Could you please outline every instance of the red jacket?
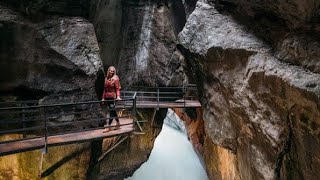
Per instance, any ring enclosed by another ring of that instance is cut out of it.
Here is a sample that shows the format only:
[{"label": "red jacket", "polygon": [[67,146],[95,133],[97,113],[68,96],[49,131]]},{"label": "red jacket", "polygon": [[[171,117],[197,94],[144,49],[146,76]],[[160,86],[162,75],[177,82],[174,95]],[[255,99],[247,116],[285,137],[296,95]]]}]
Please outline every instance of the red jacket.
[{"label": "red jacket", "polygon": [[104,89],[103,96],[102,94],[102,99],[112,98],[115,99],[118,97],[120,97],[120,84],[119,77],[116,75],[113,76],[113,77],[109,79],[105,78]]}]

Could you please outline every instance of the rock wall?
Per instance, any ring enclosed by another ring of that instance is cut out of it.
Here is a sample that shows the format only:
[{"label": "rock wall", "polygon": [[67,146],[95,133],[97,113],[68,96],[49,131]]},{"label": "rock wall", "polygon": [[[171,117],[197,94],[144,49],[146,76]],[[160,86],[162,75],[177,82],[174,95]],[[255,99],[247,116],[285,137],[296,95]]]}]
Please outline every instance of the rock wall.
[{"label": "rock wall", "polygon": [[[39,104],[72,102],[92,100],[96,100],[98,96],[96,92],[96,81],[102,73],[102,64],[99,53],[99,49],[93,25],[86,19],[79,16],[83,13],[73,11],[68,8],[64,9],[62,7],[69,7],[70,1],[60,1],[55,4],[58,10],[42,8],[37,9],[38,5],[42,7],[42,4],[32,4],[36,1],[0,1],[0,8],[0,101],[35,100],[39,100]],[[49,148],[49,153],[44,156],[44,162],[42,172],[43,176],[49,179],[85,179],[91,154],[90,143],[85,143],[77,145],[62,146]],[[39,166],[39,162],[41,155],[39,151],[33,151],[24,153],[2,157],[0,161],[0,179],[36,179],[40,173]],[[10,135],[0,137],[10,139]],[[34,11],[30,12],[30,7],[34,7]]]},{"label": "rock wall", "polygon": [[[39,150],[32,151],[10,155],[5,156],[1,156],[0,161],[0,179],[13,179],[22,180],[37,179],[41,176],[42,178],[49,179],[86,179],[88,166],[90,159],[91,150],[90,149],[90,143],[80,143],[80,144],[51,147],[48,148],[48,153],[43,156],[43,162],[42,167],[40,170],[41,155],[41,151]],[[0,140],[9,140],[13,138],[18,138],[19,135],[9,135],[7,136],[1,136]]]},{"label": "rock wall", "polygon": [[[264,0],[259,2],[248,0],[200,0],[194,10],[195,0],[178,1],[174,0],[132,0],[118,1],[82,0],[52,1],[48,0],[16,1],[1,0],[0,5],[0,91],[2,100],[16,100],[41,99],[41,103],[49,103],[92,100],[100,99],[103,70],[110,65],[116,65],[123,86],[137,85],[150,86],[181,85],[190,79],[197,83],[203,107],[203,121],[190,119],[186,120],[189,130],[189,136],[199,154],[203,154],[208,173],[212,179],[317,179],[317,169],[320,165],[320,114],[319,103],[320,91],[319,30],[319,2],[315,0],[274,1]],[[78,154],[67,169],[71,169],[79,163],[81,168],[75,168],[79,175],[69,174],[63,170],[55,171],[52,176],[58,178],[67,176],[71,178],[84,178],[86,173],[97,179],[120,179],[131,173],[146,160],[158,131],[153,129],[148,129],[143,137],[132,137],[110,154],[101,162],[95,165],[91,172],[84,172],[97,154],[94,150],[96,144],[83,151],[88,145],[84,144],[79,147],[62,147],[56,151],[64,151],[66,155],[62,157],[48,156],[46,167],[50,168],[52,164],[68,159],[70,155]],[[24,154],[14,157],[12,168],[1,172],[21,172],[14,167],[18,161],[22,164],[20,169],[25,169],[28,158]],[[179,112],[182,117],[200,112]],[[115,140],[111,139],[103,145],[105,149]],[[184,57],[176,49],[176,43],[180,43],[178,47]]]},{"label": "rock wall", "polygon": [[149,0],[138,0],[118,1],[112,0],[104,1],[96,0],[90,2],[89,19],[93,22],[101,51],[100,52],[105,71],[111,65],[115,66],[123,87],[135,85],[158,86],[178,86],[188,81],[183,70],[182,63],[182,55],[176,49],[177,35],[182,29],[186,21],[186,13],[185,6],[190,9],[194,6],[195,2],[181,3],[184,1],[164,0],[155,1]]},{"label": "rock wall", "polygon": [[118,61],[120,50],[122,43],[121,44],[122,37],[121,33],[122,19],[122,1],[118,0],[91,0],[90,3],[90,9],[89,18],[94,25],[100,49],[100,53],[102,61],[103,61],[104,69],[107,69],[111,65],[116,65]]},{"label": "rock wall", "polygon": [[[151,124],[151,120],[153,112],[149,110],[139,110],[139,116],[137,117],[139,121],[146,121],[141,124],[143,132],[135,134],[131,134],[128,138],[104,157],[101,161],[94,164],[94,167],[90,173],[89,179],[105,179],[122,180],[126,177],[131,176],[139,166],[147,160],[151,151],[155,139],[160,132],[160,127],[155,127]],[[115,142],[116,138],[108,138],[103,141],[101,153],[105,153],[111,146]],[[156,118],[154,122],[162,122],[166,113],[160,110],[156,114]],[[138,128],[136,131],[139,132]]]},{"label": "rock wall", "polygon": [[237,161],[237,156],[231,151],[227,149],[214,144],[209,136],[206,136],[205,139],[203,149],[204,149],[203,156],[206,167],[206,170],[211,180],[217,179],[218,180],[237,180],[241,179],[239,175],[240,175],[239,170],[237,165],[238,159]]},{"label": "rock wall", "polygon": [[86,0],[1,0],[1,2],[7,6],[11,7],[24,14],[27,15],[33,19],[41,19],[45,16],[50,15],[74,16],[80,16],[86,18],[88,17],[88,13],[89,11],[88,6],[90,1]]},{"label": "rock wall", "polygon": [[200,158],[204,155],[204,153],[203,155],[206,134],[204,128],[204,122],[202,116],[202,109],[200,108],[174,108],[172,109],[184,123],[186,127],[188,138],[193,145],[195,150],[198,154]]},{"label": "rock wall", "polygon": [[[2,38],[0,51],[1,63],[1,91],[8,96],[13,96],[20,100],[33,99],[39,99],[46,96],[68,96],[69,100],[73,99],[82,100],[96,99],[95,84],[97,77],[102,71],[102,64],[99,54],[99,49],[92,24],[80,17],[72,17],[50,16],[43,20],[34,22],[30,19],[19,12],[2,5],[0,10],[1,16],[1,24],[0,29]],[[24,92],[31,92],[29,97],[25,96]]]},{"label": "rock wall", "polygon": [[251,1],[208,1],[202,0],[197,3],[195,11],[190,15],[184,29],[179,35],[179,48],[186,58],[188,66],[196,80],[201,96],[201,100],[204,110],[205,131],[208,137],[208,146],[211,140],[215,145],[208,149],[205,155],[207,164],[213,164],[212,160],[223,159],[220,147],[224,148],[229,160],[232,171],[239,174],[219,177],[216,172],[223,172],[222,166],[215,165],[209,166],[208,171],[212,179],[317,179],[317,173],[314,168],[320,165],[319,157],[320,97],[320,84],[318,46],[319,42],[316,35],[317,31],[317,23],[312,20],[318,18],[317,11],[319,6],[317,1],[300,1],[272,3],[266,0],[258,4]]},{"label": "rock wall", "polygon": [[[82,0],[78,1],[70,0],[65,1],[37,0],[23,1],[13,0],[0,0],[0,83],[1,101],[9,101],[39,99],[39,103],[47,104],[92,100],[100,99],[103,82],[103,69],[110,65],[114,65],[118,68],[123,86],[134,85],[159,86],[170,85],[180,85],[187,81],[181,64],[183,57],[175,48],[177,40],[177,35],[182,29],[186,20],[186,13],[190,13],[195,4],[195,1],[187,1],[185,5],[182,1],[146,1],[142,0],[118,1],[92,1]],[[119,152],[113,152],[101,162],[97,164],[96,159],[100,152],[94,148],[100,148],[101,141],[73,146],[63,146],[51,148],[45,158],[43,175],[47,178],[58,178],[82,179],[90,177],[95,178],[123,178],[126,174],[130,174],[142,163],[146,160],[152,147],[152,143],[159,130],[150,128],[143,138],[130,138],[126,144],[120,146]],[[6,178],[12,176],[18,179],[38,177],[38,172],[25,170],[29,165],[25,162],[30,162],[34,165],[30,169],[37,169],[40,153],[36,151],[7,156],[1,163],[8,160],[13,162],[13,166],[1,166],[1,177]],[[110,138],[109,143],[104,143],[104,149],[114,141]],[[59,156],[54,156],[55,152],[64,152]],[[190,10],[184,13],[184,6]],[[127,155],[127,159],[123,159],[123,153]],[[67,173],[68,169],[72,169],[73,173]],[[114,160],[111,164],[110,159]]]},{"label": "rock wall", "polygon": [[181,85],[185,77],[179,60],[181,56],[177,53],[175,53],[175,47],[177,40],[176,34],[182,29],[185,21],[184,17],[179,15],[180,9],[184,7],[181,3],[179,4],[174,1],[140,1],[130,0],[122,2],[122,26],[121,30],[122,38],[122,45],[119,54],[119,58],[115,64],[119,68],[120,79],[122,76],[122,84],[127,86],[134,85],[159,86],[174,85]]}]

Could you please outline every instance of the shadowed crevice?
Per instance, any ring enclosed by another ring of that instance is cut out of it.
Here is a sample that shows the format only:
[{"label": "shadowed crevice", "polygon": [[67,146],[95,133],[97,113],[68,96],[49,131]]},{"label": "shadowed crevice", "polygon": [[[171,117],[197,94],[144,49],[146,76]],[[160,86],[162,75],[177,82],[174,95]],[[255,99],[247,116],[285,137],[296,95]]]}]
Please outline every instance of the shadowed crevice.
[{"label": "shadowed crevice", "polygon": [[86,147],[72,153],[67,156],[66,156],[62,159],[53,165],[45,171],[42,173],[41,174],[41,178],[43,178],[49,176],[51,174],[60,167],[67,162],[72,159],[84,152],[88,150],[89,150],[90,147]]}]

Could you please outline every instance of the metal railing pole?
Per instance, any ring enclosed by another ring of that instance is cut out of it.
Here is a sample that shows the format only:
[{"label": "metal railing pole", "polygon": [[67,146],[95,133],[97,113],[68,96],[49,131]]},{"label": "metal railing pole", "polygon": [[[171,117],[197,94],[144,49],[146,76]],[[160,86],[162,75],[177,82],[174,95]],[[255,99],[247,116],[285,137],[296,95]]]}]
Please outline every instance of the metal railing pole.
[{"label": "metal railing pole", "polygon": [[[23,129],[26,128],[25,119],[25,112],[24,114],[25,110],[26,109],[22,109],[22,127]],[[23,132],[23,138],[26,138],[26,134],[27,133]],[[21,105],[22,106],[24,106],[23,102]]]},{"label": "metal railing pole", "polygon": [[45,137],[44,136],[45,140],[44,148],[42,152],[44,154],[48,153],[47,152],[47,148],[48,138],[48,126],[47,119],[45,111],[45,107],[41,107],[41,111],[43,116],[44,121]]},{"label": "metal railing pole", "polygon": [[136,96],[137,92],[135,92],[133,96],[133,111],[134,119],[136,119]]},{"label": "metal railing pole", "polygon": [[[133,123],[135,124],[140,122],[137,122],[136,115],[136,98],[137,92],[135,92],[133,96],[133,120],[134,122]],[[138,123],[137,125],[139,125]]]},{"label": "metal railing pole", "polygon": [[43,166],[44,154],[48,153],[47,152],[47,141],[48,133],[47,122],[47,118],[45,110],[45,107],[40,107],[40,111],[43,117],[44,123],[44,128],[45,132],[44,136],[45,140],[44,148],[41,151],[41,157],[39,165],[39,172],[38,179],[41,179],[42,177],[42,170]]},{"label": "metal railing pole", "polygon": [[186,106],[186,88],[184,84],[183,87],[183,97],[184,105],[184,109]]},{"label": "metal railing pole", "polygon": [[157,110],[159,110],[159,87],[157,87]]}]

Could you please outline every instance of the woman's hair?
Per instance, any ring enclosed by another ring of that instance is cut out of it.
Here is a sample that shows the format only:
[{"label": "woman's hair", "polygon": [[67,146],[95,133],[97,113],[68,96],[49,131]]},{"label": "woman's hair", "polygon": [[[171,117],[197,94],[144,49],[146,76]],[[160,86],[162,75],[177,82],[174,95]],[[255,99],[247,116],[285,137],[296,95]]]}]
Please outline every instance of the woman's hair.
[{"label": "woman's hair", "polygon": [[107,74],[107,78],[109,74],[109,71],[112,67],[114,70],[114,75],[116,75],[116,68],[114,66],[110,66],[108,69]]}]

